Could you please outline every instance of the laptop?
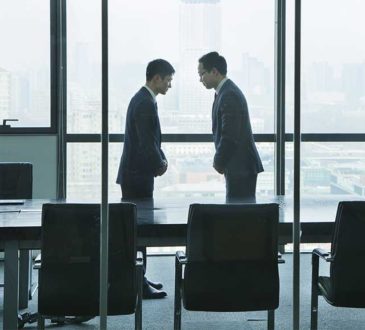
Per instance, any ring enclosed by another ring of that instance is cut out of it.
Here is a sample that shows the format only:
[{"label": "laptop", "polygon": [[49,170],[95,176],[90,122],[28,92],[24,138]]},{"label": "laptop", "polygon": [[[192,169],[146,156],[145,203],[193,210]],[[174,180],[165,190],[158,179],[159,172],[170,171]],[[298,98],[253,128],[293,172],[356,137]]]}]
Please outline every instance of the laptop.
[{"label": "laptop", "polygon": [[24,204],[25,200],[23,199],[0,199],[0,205],[20,205]]}]

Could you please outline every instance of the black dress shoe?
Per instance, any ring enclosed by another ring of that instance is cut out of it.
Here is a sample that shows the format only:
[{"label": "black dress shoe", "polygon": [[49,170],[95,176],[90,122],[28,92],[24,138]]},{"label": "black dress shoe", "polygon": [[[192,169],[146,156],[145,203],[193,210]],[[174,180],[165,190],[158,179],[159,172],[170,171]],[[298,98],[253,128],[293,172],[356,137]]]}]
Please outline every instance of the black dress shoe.
[{"label": "black dress shoe", "polygon": [[148,280],[147,279],[147,283],[154,288],[158,290],[161,290],[163,288],[163,284],[158,282],[155,282]]},{"label": "black dress shoe", "polygon": [[161,291],[156,289],[150,285],[148,284],[144,284],[143,287],[143,299],[159,299],[163,298],[168,295],[167,294],[165,291]]}]

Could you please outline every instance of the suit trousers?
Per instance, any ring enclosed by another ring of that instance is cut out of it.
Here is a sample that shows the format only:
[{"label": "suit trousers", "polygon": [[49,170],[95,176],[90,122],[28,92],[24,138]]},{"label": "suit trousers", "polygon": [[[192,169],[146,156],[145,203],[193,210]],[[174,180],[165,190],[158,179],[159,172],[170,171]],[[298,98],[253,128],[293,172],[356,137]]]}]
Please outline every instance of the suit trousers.
[{"label": "suit trousers", "polygon": [[154,177],[151,175],[144,175],[134,174],[130,172],[123,175],[123,179],[121,184],[122,196],[124,198],[130,199],[137,198],[153,198],[154,182]]},{"label": "suit trousers", "polygon": [[[150,178],[141,177],[134,181],[130,179],[124,180],[122,185],[121,183],[122,199],[130,199],[133,203],[133,199],[148,198],[152,198],[153,196],[154,179],[152,176],[152,184]],[[147,266],[147,254],[145,246],[137,246],[137,250],[142,252],[143,256],[143,263],[144,283],[147,284],[147,279],[145,275]]]},{"label": "suit trousers", "polygon": [[225,175],[226,187],[226,200],[233,202],[235,201],[256,203],[256,192],[257,174],[241,175]]}]

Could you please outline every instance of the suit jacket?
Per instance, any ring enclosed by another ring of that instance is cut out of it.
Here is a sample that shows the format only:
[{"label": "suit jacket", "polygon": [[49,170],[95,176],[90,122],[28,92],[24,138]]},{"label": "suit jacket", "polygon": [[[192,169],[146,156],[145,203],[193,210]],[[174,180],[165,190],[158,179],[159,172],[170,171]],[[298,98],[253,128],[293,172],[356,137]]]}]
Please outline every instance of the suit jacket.
[{"label": "suit jacket", "polygon": [[264,170],[254,140],[251,127],[246,99],[241,91],[229,78],[223,85],[215,99],[212,110],[212,126],[213,136],[216,152],[214,158],[214,162],[219,168],[223,168],[225,175],[234,176],[256,174]]},{"label": "suit jacket", "polygon": [[161,148],[161,132],[159,119],[157,109],[157,104],[155,104],[150,92],[143,86],[134,96],[131,100],[128,107],[126,120],[124,146],[121,158],[118,172],[117,183],[122,184],[123,176],[127,175],[140,176],[154,176],[157,170],[163,166],[163,162],[166,158]]}]

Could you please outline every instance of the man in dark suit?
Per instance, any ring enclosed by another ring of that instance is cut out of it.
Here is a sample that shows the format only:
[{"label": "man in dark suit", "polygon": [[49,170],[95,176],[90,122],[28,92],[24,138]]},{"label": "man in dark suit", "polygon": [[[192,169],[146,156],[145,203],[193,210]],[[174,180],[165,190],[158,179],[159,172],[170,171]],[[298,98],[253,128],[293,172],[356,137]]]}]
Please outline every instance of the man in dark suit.
[{"label": "man in dark suit", "polygon": [[[170,63],[162,59],[156,59],[149,63],[146,70],[146,84],[133,96],[128,107],[126,120],[124,146],[120,162],[117,180],[116,182],[121,185],[122,195],[123,199],[128,199],[153,198],[154,178],[162,175],[166,172],[168,165],[166,158],[161,148],[161,131],[157,108],[156,96],[159,94],[165,95],[171,86],[172,77],[175,71]],[[167,295],[165,291],[160,291],[162,284],[153,282],[144,277],[143,296],[146,299],[151,299],[162,298]],[[145,247],[141,247],[144,257],[146,262],[146,251]]]},{"label": "man in dark suit", "polygon": [[227,200],[237,199],[255,202],[257,175],[264,170],[255,144],[251,127],[247,104],[246,100],[242,92],[231,80],[226,77],[227,71],[227,64],[225,58],[216,52],[212,52],[203,56],[199,59],[198,72],[200,80],[207,89],[215,88],[215,98],[212,110],[212,125],[213,137],[216,151],[214,158],[213,166],[217,172],[224,175],[226,183],[226,194]]}]

